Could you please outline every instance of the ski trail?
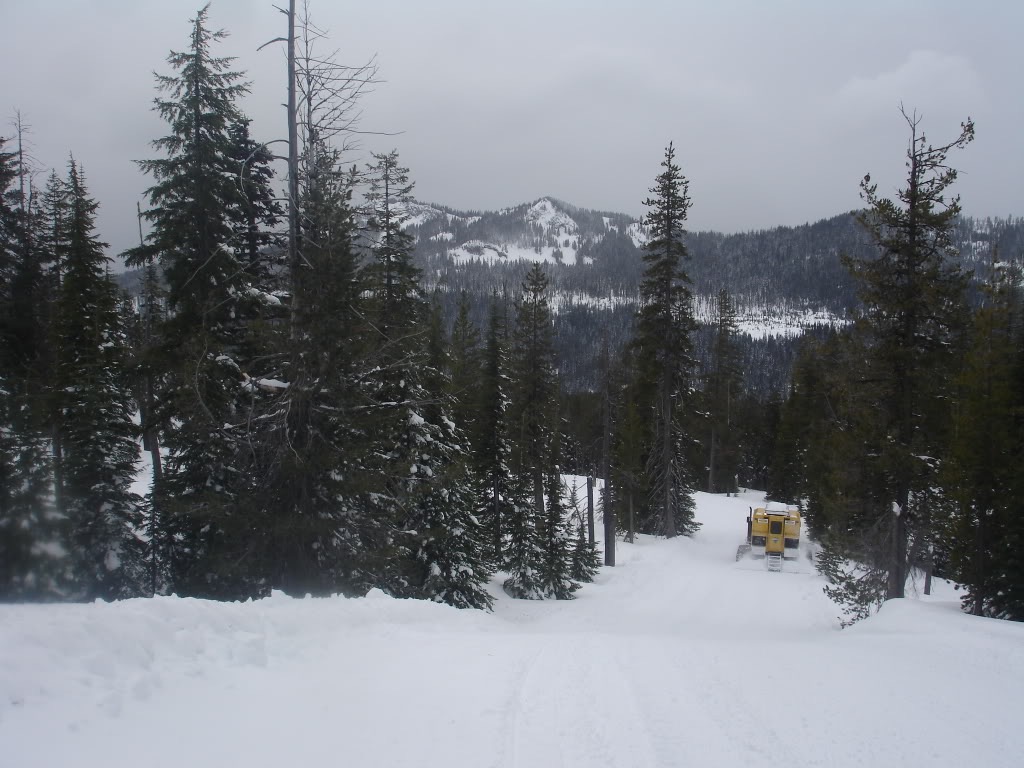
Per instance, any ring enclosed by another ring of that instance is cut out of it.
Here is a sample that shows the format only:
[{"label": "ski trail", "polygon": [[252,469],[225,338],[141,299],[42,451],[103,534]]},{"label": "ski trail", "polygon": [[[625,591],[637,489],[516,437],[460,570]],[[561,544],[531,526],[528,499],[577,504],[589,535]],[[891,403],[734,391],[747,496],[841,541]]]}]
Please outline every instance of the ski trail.
[{"label": "ski trail", "polygon": [[574,635],[555,636],[530,636],[530,642],[536,647],[529,660],[519,671],[507,704],[507,727],[502,753],[495,765],[504,768],[557,768],[586,765],[595,768],[655,768],[662,765],[651,748],[654,738],[649,732],[631,684],[624,676],[616,656],[629,650],[603,639]]}]

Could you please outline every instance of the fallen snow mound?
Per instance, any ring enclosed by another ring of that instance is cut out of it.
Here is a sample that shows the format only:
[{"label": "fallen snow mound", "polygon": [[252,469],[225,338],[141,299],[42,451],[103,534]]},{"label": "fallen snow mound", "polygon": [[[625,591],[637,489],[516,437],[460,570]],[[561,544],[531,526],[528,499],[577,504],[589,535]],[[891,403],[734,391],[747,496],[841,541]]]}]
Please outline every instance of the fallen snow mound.
[{"label": "fallen snow mound", "polygon": [[545,768],[549,766],[702,766],[1015,765],[1024,749],[1019,717],[1024,708],[1024,626],[963,615],[948,584],[934,597],[890,601],[878,615],[842,632],[813,568],[771,573],[734,562],[748,507],[764,500],[752,492],[738,499],[697,494],[698,515],[704,526],[693,539],[618,541],[618,567],[606,569],[571,602],[527,602],[508,599],[494,580],[495,611],[491,614],[371,594],[363,599],[294,599],[278,594],[257,602],[226,604],[169,597],[109,604],[0,606],[0,764],[23,767],[79,766],[247,766],[315,765]]}]

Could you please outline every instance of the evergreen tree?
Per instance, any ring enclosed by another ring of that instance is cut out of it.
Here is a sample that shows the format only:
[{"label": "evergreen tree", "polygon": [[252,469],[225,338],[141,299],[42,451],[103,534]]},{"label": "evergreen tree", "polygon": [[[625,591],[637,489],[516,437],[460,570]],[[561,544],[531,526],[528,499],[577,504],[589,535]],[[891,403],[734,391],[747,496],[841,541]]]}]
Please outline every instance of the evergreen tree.
[{"label": "evergreen tree", "polygon": [[694,521],[693,486],[692,473],[685,460],[686,438],[682,426],[684,407],[690,405],[691,379],[695,364],[691,336],[695,328],[689,278],[683,265],[687,255],[683,227],[690,204],[687,181],[676,164],[674,149],[670,142],[662,164],[663,170],[651,191],[654,196],[644,202],[649,209],[646,220],[650,235],[644,254],[645,271],[641,287],[641,302],[633,344],[637,355],[636,397],[642,408],[641,417],[646,420],[646,487],[649,493],[649,510],[642,515],[641,530],[670,537],[694,533],[700,525]]},{"label": "evergreen tree", "polygon": [[208,5],[193,18],[190,45],[185,52],[172,52],[167,59],[175,74],[157,76],[158,88],[166,96],[155,99],[156,110],[169,125],[170,133],[152,143],[165,156],[138,163],[155,180],[148,192],[151,207],[143,214],[153,225],[144,245],[129,253],[128,264],[141,265],[157,259],[167,284],[168,318],[162,329],[159,368],[167,390],[160,394],[163,433],[169,452],[157,503],[164,511],[173,588],[180,593],[208,596],[237,594],[216,573],[223,568],[214,552],[234,530],[246,530],[227,521],[235,485],[243,476],[238,472],[239,452],[243,450],[247,403],[241,386],[252,348],[245,338],[250,331],[246,303],[252,283],[238,255],[243,249],[235,234],[239,217],[239,187],[238,142],[230,130],[242,120],[235,101],[248,91],[240,73],[231,70],[231,59],[212,56],[212,46],[227,34],[208,29]]},{"label": "evergreen tree", "polygon": [[509,367],[503,306],[496,295],[492,294],[479,376],[479,406],[472,432],[473,457],[478,485],[477,517],[483,522],[489,555],[495,567],[503,567],[506,562],[504,547],[515,512],[528,504],[520,496],[521,489],[513,480],[510,467],[512,449],[509,436],[510,382],[508,376]]},{"label": "evergreen tree", "polygon": [[[523,502],[516,504],[507,528],[510,539],[506,569],[511,573],[505,584],[505,590],[516,598],[539,599],[558,591],[552,580],[558,577],[550,564],[558,545],[555,539],[563,533],[554,520],[561,508],[558,500],[548,499],[558,512],[546,508],[544,495],[546,488],[550,490],[551,460],[554,445],[553,424],[557,418],[557,388],[551,312],[548,302],[548,278],[536,262],[527,276],[517,310],[517,320],[513,343],[511,376],[513,393],[510,424],[513,430],[512,468],[514,480],[522,495],[514,494],[513,498],[523,498]],[[532,495],[532,505],[524,502],[528,494]]]},{"label": "evergreen tree", "polygon": [[953,510],[945,530],[952,577],[967,588],[962,604],[973,614],[1024,620],[1024,572],[1018,548],[1024,539],[1024,529],[1017,509],[1021,440],[1020,415],[1024,400],[1017,379],[1022,333],[1021,279],[1019,271],[1007,265],[994,268],[992,281],[986,288],[984,303],[975,314],[968,351],[958,383],[950,461],[943,467],[943,484],[949,488]]},{"label": "evergreen tree", "polygon": [[68,181],[69,202],[68,245],[64,258],[65,272],[58,303],[55,327],[57,363],[54,391],[60,415],[62,495],[70,545],[72,594],[87,599],[112,599],[142,594],[144,549],[137,535],[141,525],[137,496],[131,490],[138,455],[133,418],[134,405],[125,378],[126,339],[114,288],[106,274],[105,246],[94,235],[96,202],[89,197],[81,172],[72,161]]},{"label": "evergreen tree", "polygon": [[409,180],[409,169],[399,165],[397,149],[388,153],[372,155],[376,163],[369,165],[366,172],[369,184],[366,200],[372,259],[365,271],[369,292],[369,309],[375,330],[377,351],[386,355],[385,360],[400,360],[408,348],[422,345],[422,338],[414,338],[414,334],[421,333],[425,305],[419,286],[420,272],[411,259],[415,240],[404,228],[413,185]]},{"label": "evergreen tree", "polygon": [[645,509],[646,489],[645,460],[650,422],[646,417],[647,413],[638,401],[634,350],[627,346],[621,366],[614,368],[611,375],[609,406],[613,414],[614,432],[611,448],[611,462],[610,473],[613,487],[610,506],[616,519],[617,529],[626,532],[626,542],[634,543],[641,511]]},{"label": "evergreen tree", "polygon": [[568,522],[569,548],[569,578],[573,581],[579,583],[588,583],[592,582],[600,567],[600,557],[595,545],[590,544],[588,537],[587,525],[579,506],[579,501],[577,489],[574,485],[570,490],[568,505],[570,509]]},{"label": "evergreen tree", "polygon": [[564,600],[573,598],[573,594],[581,585],[572,578],[573,559],[568,525],[569,521],[564,498],[564,487],[560,472],[559,459],[561,438],[557,431],[552,439],[551,456],[545,472],[546,494],[544,514],[539,517],[539,539],[542,549],[538,572],[538,579],[541,591],[545,597]]},{"label": "evergreen tree", "polygon": [[464,290],[460,295],[456,317],[452,329],[448,367],[449,372],[450,390],[454,401],[453,406],[454,421],[470,436],[473,449],[479,445],[478,439],[481,402],[480,393],[481,354],[479,329],[470,319],[470,298]]},{"label": "evergreen tree", "polygon": [[966,277],[955,262],[951,239],[952,224],[960,209],[958,197],[949,198],[947,191],[958,175],[947,163],[948,153],[969,143],[974,137],[974,124],[968,120],[954,140],[937,148],[927,143],[917,116],[903,113],[911,132],[907,150],[907,180],[896,201],[881,197],[867,175],[860,186],[869,208],[858,218],[878,250],[875,257],[844,259],[859,285],[863,308],[857,328],[865,336],[864,384],[875,393],[882,417],[871,453],[877,457],[872,471],[886,489],[875,509],[876,519],[890,521],[885,599],[903,597],[909,558],[908,546],[924,546],[933,533],[926,502],[928,491],[937,485],[936,475],[945,444],[952,370],[956,370],[956,342],[966,320]]},{"label": "evergreen tree", "polygon": [[233,59],[213,57],[211,47],[227,33],[208,29],[208,4],[193,19],[189,50],[169,54],[168,62],[177,74],[157,76],[158,89],[168,97],[155,99],[156,110],[170,127],[170,134],[151,142],[166,157],[139,161],[140,167],[154,178],[155,184],[147,191],[152,207],[143,214],[153,225],[145,246],[132,254],[132,262],[139,263],[154,257],[161,261],[168,287],[168,301],[175,314],[175,327],[184,339],[199,327],[221,343],[235,335],[231,294],[247,287],[237,254],[239,244],[233,231],[240,192],[239,180],[242,169],[237,159],[241,151],[236,127],[245,122],[235,102],[248,91],[241,73],[230,69]]},{"label": "evergreen tree", "polygon": [[736,313],[728,294],[723,288],[716,298],[716,317],[706,393],[710,433],[707,449],[708,463],[708,493],[737,491],[736,475],[738,468],[738,457],[737,432],[734,421],[734,411],[741,394],[740,360],[734,339],[738,331]]},{"label": "evergreen tree", "polygon": [[278,588],[293,594],[363,593],[377,584],[376,575],[392,552],[388,548],[394,532],[394,521],[375,518],[363,499],[375,490],[365,481],[364,459],[370,438],[355,411],[365,403],[359,388],[362,321],[359,309],[358,255],[355,244],[355,214],[350,201],[355,178],[341,171],[339,153],[323,144],[307,146],[300,204],[302,227],[300,258],[290,278],[293,303],[289,328],[275,339],[280,380],[249,380],[256,414],[247,474],[255,481],[238,505],[240,523],[254,528],[258,535],[239,540],[249,548],[260,590]]},{"label": "evergreen tree", "polygon": [[250,119],[239,114],[227,128],[230,145],[229,161],[238,170],[235,182],[237,201],[232,217],[233,240],[240,261],[254,285],[264,290],[274,287],[272,259],[280,260],[282,240],[276,229],[283,212],[271,185],[274,175],[272,164],[274,157],[266,146],[254,140],[249,133]]},{"label": "evergreen tree", "polygon": [[[374,156],[376,162],[367,169],[371,187],[366,195],[372,260],[364,271],[364,300],[371,330],[370,359],[372,369],[364,378],[366,394],[377,413],[371,426],[376,444],[372,453],[384,492],[374,496],[377,513],[397,525],[396,544],[402,553],[397,574],[383,573],[383,582],[396,594],[437,600],[461,607],[489,608],[490,599],[483,587],[490,575],[479,525],[473,514],[476,501],[472,478],[464,454],[464,438],[452,419],[452,406],[446,394],[448,383],[440,369],[444,366],[440,325],[429,323],[430,314],[419,285],[419,271],[412,262],[413,239],[404,229],[412,187],[407,169],[399,165],[397,151]],[[434,328],[434,342],[423,332],[425,323]]]},{"label": "evergreen tree", "polygon": [[59,538],[53,524],[51,463],[48,454],[48,441],[44,439],[45,409],[40,402],[41,372],[37,365],[40,348],[32,346],[43,342],[37,322],[40,307],[32,307],[28,315],[21,291],[25,290],[26,262],[38,264],[38,254],[30,247],[29,230],[31,224],[24,197],[14,183],[19,178],[20,161],[17,153],[4,151],[5,139],[0,136],[0,600],[40,599],[57,596],[56,570],[59,564],[48,554],[59,549]]}]

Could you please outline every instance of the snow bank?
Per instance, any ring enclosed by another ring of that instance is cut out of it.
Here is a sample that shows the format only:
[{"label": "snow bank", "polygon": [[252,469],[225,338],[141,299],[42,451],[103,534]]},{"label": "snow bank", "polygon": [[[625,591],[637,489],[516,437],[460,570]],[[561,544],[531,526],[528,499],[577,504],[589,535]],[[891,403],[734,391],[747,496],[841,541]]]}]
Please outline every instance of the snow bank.
[{"label": "snow bank", "polygon": [[733,562],[748,507],[764,500],[755,493],[738,499],[697,494],[702,530],[694,539],[618,541],[618,568],[606,569],[571,602],[523,602],[505,598],[495,577],[495,613],[460,611],[437,604],[390,599],[378,592],[361,599],[293,599],[278,594],[257,602],[226,604],[174,598],[62,606],[0,606],[0,766],[271,766],[316,764],[365,766],[698,766],[1017,765],[1024,743],[1018,720],[1024,708],[1024,626],[962,615],[948,586],[933,599],[890,601],[877,616],[842,632],[814,570],[803,560],[777,574]]}]

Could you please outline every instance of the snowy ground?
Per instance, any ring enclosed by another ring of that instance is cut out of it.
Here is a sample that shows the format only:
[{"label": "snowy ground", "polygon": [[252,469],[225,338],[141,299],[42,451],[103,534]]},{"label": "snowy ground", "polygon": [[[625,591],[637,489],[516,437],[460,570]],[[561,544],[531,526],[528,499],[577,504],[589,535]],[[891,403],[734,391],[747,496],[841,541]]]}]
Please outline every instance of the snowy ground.
[{"label": "snowy ground", "polygon": [[0,767],[309,766],[484,768],[715,766],[1012,766],[1024,752],[1024,626],[962,615],[948,586],[932,598],[890,602],[878,616],[841,632],[819,577],[805,564],[778,574],[733,561],[748,505],[760,499],[697,496],[703,530],[692,540],[650,540],[618,547],[619,567],[606,570],[572,602],[519,602],[500,596],[493,615],[389,598],[298,600],[277,596],[256,603],[222,604],[172,598],[89,605],[0,607]]}]

